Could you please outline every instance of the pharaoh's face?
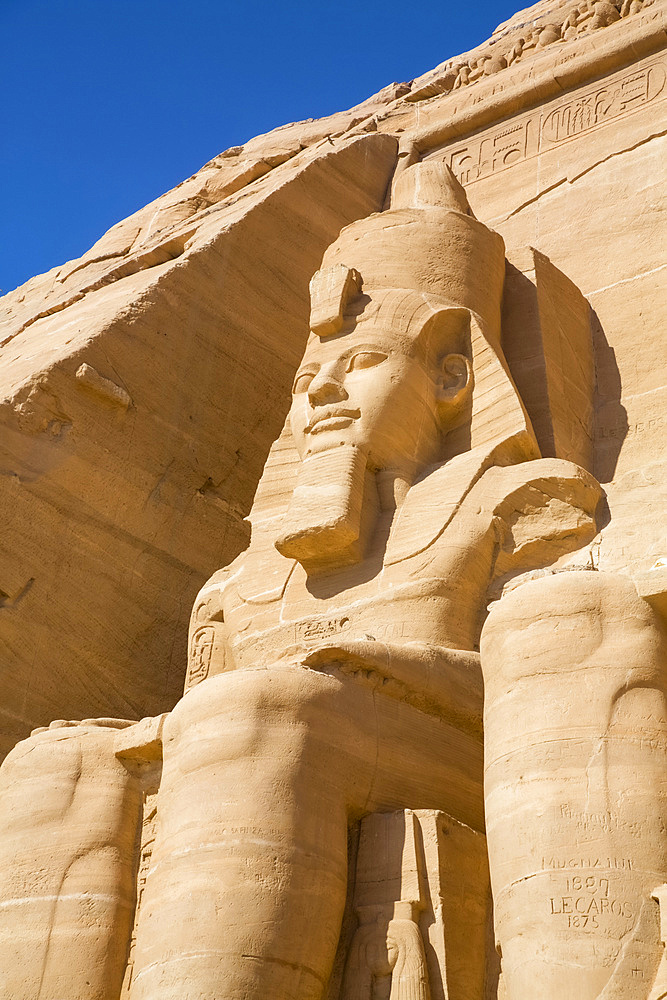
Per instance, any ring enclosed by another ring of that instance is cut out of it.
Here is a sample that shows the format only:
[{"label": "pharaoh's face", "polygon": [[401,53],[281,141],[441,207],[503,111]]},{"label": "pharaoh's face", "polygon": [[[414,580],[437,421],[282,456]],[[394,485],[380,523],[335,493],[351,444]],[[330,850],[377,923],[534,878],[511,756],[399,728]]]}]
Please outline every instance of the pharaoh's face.
[{"label": "pharaoh's face", "polygon": [[295,378],[290,419],[292,432],[301,457],[333,449],[342,445],[355,445],[366,455],[369,466],[374,469],[415,470],[437,459],[441,436],[437,405],[437,373],[429,373],[420,359],[412,354],[410,347],[401,337],[379,328],[371,321],[362,320],[352,328],[327,338],[312,337]]}]

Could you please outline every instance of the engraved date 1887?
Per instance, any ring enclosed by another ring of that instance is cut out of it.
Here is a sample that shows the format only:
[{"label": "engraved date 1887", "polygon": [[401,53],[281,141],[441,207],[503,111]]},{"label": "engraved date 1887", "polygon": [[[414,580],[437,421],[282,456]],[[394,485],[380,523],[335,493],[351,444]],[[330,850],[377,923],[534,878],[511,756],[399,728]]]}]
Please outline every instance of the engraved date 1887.
[{"label": "engraved date 1887", "polygon": [[566,917],[568,928],[593,931],[599,929],[602,922],[611,917],[629,920],[634,920],[634,910],[632,901],[610,897],[609,879],[595,875],[575,875],[566,879],[566,894],[550,898],[550,915]]}]

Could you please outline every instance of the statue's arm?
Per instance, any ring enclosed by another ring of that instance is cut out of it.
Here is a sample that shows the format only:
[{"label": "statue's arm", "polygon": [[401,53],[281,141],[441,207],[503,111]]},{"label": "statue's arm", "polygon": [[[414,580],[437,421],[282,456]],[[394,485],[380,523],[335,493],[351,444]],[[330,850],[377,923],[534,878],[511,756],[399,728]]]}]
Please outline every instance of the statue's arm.
[{"label": "statue's arm", "polygon": [[483,690],[479,653],[471,651],[448,648],[434,644],[412,642],[401,644],[362,639],[344,639],[328,645],[323,645],[305,657],[304,664],[314,669],[325,669],[332,666],[349,673],[365,671],[375,675],[384,686],[394,685],[400,695],[400,688],[428,707],[466,727],[481,730]]},{"label": "statue's arm", "polygon": [[[472,601],[475,607],[460,607],[461,615],[472,612],[481,627],[494,584],[500,587],[514,576],[549,565],[591,541],[596,531],[595,513],[603,490],[585,470],[565,461],[545,459],[508,467],[494,467],[486,472],[464,500],[446,532],[435,543],[430,571],[437,565],[438,575],[456,589],[461,572],[468,573],[471,583],[480,582],[482,588],[475,598],[473,586],[458,589],[461,600]],[[362,638],[334,640],[307,654],[303,662],[311,668],[325,670],[333,667],[348,673],[366,672],[380,679],[386,692],[408,697],[460,724],[481,730],[483,683],[478,652],[424,642],[390,643]],[[467,546],[481,552],[489,550],[487,568],[483,573],[474,570],[461,556]]]}]

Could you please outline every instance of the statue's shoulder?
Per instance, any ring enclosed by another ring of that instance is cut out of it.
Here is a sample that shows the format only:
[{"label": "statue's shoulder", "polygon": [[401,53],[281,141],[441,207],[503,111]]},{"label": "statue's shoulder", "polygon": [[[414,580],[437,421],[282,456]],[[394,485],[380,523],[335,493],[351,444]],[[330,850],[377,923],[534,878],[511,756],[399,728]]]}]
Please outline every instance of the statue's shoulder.
[{"label": "statue's shoulder", "polygon": [[471,546],[492,531],[497,551],[493,576],[502,576],[518,568],[550,564],[563,555],[587,544],[596,532],[596,511],[603,492],[598,482],[582,467],[561,459],[536,459],[511,465],[488,464],[484,457],[471,451],[431,470],[412,487],[397,517],[387,548],[385,565],[390,565],[449,544],[453,535],[469,537]]},{"label": "statue's shoulder", "polygon": [[207,621],[220,621],[224,620],[223,607],[225,592],[231,580],[238,575],[241,564],[241,556],[238,556],[231,564],[215,571],[200,590],[194,602],[191,619],[192,624],[201,623]]},{"label": "statue's shoulder", "polygon": [[198,614],[217,614],[222,621],[225,605],[239,603],[263,605],[279,602],[282,598],[289,579],[296,564],[295,560],[286,559],[277,551],[271,533],[257,532],[249,548],[245,550],[228,566],[215,572],[198,594],[193,614],[197,615],[197,608],[205,609]]}]

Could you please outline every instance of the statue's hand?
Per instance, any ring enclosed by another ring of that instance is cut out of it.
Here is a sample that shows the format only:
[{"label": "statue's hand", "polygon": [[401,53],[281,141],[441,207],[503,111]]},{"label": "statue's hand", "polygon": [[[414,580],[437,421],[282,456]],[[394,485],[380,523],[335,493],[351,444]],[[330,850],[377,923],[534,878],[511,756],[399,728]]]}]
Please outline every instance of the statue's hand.
[{"label": "statue's hand", "polygon": [[136,724],[136,720],[131,720],[112,718],[98,718],[94,719],[74,720],[54,720],[47,726],[35,728],[31,733],[31,737],[48,731],[66,728],[83,727],[95,727],[100,728],[123,729],[132,726]]},{"label": "statue's hand", "polygon": [[393,676],[390,672],[390,664],[397,654],[407,648],[381,642],[371,639],[343,639],[330,643],[323,643],[305,657],[303,662],[307,665],[316,668],[328,663],[335,663],[350,670],[372,669],[385,676]]},{"label": "statue's hand", "polygon": [[[413,642],[403,644],[389,643],[367,639],[343,639],[330,644],[324,644],[306,655],[302,662],[313,669],[325,669],[333,665],[348,673],[366,671],[379,677],[388,694],[398,694],[422,705],[430,711],[434,709],[459,723],[465,720],[466,727],[481,731],[483,689],[479,655],[475,652]],[[392,684],[403,691],[389,689]]]}]

